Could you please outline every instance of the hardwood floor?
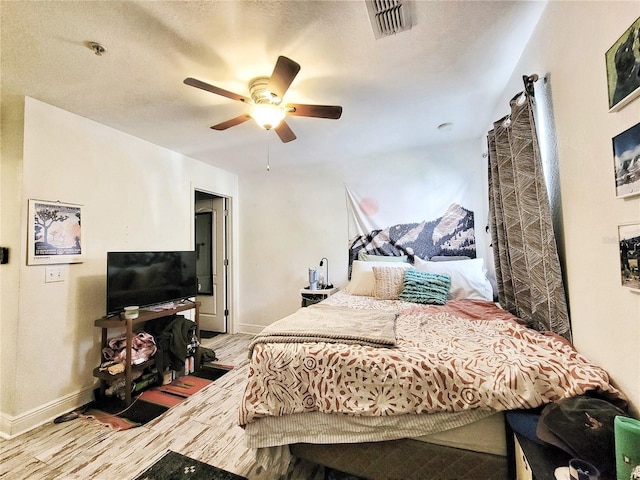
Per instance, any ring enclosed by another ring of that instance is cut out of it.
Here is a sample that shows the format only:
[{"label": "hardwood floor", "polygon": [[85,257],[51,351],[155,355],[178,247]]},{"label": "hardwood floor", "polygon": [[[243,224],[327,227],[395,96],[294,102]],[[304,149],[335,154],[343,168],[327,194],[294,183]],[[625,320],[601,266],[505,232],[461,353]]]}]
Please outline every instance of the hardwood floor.
[{"label": "hardwood floor", "polygon": [[[62,479],[131,480],[145,470],[169,449],[201,461],[246,477],[250,480],[266,480],[269,474],[254,462],[252,453],[244,446],[243,431],[237,424],[237,410],[243,390],[248,367],[247,348],[252,335],[220,335],[203,341],[202,345],[214,350],[221,363],[235,365],[234,369],[217,380],[210,386],[188,398],[158,418],[140,427],[122,431],[114,431],[96,422],[78,419],[58,424],[51,422],[13,439],[0,441],[0,479],[17,480]],[[297,460],[285,478],[291,480],[320,480],[324,478],[324,468]]]}]

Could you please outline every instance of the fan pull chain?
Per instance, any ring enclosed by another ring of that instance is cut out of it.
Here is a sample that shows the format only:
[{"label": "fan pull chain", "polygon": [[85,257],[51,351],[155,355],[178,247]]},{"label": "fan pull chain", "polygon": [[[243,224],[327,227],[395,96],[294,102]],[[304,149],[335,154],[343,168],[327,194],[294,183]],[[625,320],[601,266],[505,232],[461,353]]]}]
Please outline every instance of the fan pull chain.
[{"label": "fan pull chain", "polygon": [[267,143],[267,163],[266,170],[269,171],[270,171],[270,154],[269,143]]}]

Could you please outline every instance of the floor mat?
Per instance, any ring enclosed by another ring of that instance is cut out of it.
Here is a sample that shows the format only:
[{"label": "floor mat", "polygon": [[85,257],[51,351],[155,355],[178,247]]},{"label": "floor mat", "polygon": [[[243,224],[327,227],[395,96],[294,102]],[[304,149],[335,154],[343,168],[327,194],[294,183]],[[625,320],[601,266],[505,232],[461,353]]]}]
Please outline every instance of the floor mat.
[{"label": "floor mat", "polygon": [[[137,427],[157,417],[169,409],[165,407],[162,411],[158,412],[156,408],[152,407],[153,412],[148,414],[146,420],[142,422],[128,419],[127,417],[123,416],[125,411],[113,413],[96,408],[89,408],[80,416],[83,418],[96,421],[117,431],[130,429],[131,428]],[[138,402],[133,402],[130,408],[132,408]],[[139,421],[142,416],[138,416]]]},{"label": "floor mat", "polygon": [[329,468],[325,468],[325,473],[324,480],[368,480],[363,477],[360,477]]},{"label": "floor mat", "polygon": [[210,384],[210,380],[192,375],[188,375],[186,376],[180,377],[169,384],[156,387],[154,387],[154,390],[158,390],[162,392],[169,393],[182,397],[188,397],[204,388]]},{"label": "floor mat", "polygon": [[183,401],[184,397],[175,395],[158,390],[154,389],[150,389],[143,392],[138,398],[141,400],[170,408]]},{"label": "floor mat", "polygon": [[219,378],[230,371],[233,367],[228,368],[228,367],[223,368],[219,367],[215,367],[207,365],[203,365],[200,369],[191,374],[192,375],[198,377],[204,378],[212,381]]},{"label": "floor mat", "polygon": [[170,384],[152,388],[141,393],[127,408],[121,400],[110,398],[103,398],[95,401],[79,416],[88,419],[97,421],[115,430],[125,430],[143,425],[157,418],[174,406],[181,402],[186,398],[201,390],[213,382],[209,379],[189,375],[178,378]]},{"label": "floor mat", "polygon": [[168,452],[153,465],[133,480],[247,480],[246,478],[232,473],[172,451],[166,451]]},{"label": "floor mat", "polygon": [[217,332],[204,330],[200,330],[200,338],[203,339],[210,339],[215,337],[221,333]]}]

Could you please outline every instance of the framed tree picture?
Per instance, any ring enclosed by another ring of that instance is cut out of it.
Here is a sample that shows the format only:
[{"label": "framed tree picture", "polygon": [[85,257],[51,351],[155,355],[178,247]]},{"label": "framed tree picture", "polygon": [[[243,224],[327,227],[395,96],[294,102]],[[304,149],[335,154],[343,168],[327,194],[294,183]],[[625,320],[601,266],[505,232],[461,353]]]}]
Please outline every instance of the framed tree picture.
[{"label": "framed tree picture", "polygon": [[620,252],[621,272],[621,283],[623,287],[626,287],[634,291],[640,292],[640,272],[639,268],[640,256],[640,222],[627,224],[618,226]]},{"label": "framed tree picture", "polygon": [[82,206],[66,203],[36,200],[30,199],[28,211],[28,256],[27,265],[74,263],[79,263],[83,261],[83,252],[81,239]]},{"label": "framed tree picture", "polygon": [[616,196],[621,198],[640,194],[640,123],[639,123],[616,136],[612,140],[616,189]]},{"label": "framed tree picture", "polygon": [[640,16],[623,34],[605,54],[608,87],[609,107],[611,112],[618,110],[630,102],[640,94],[640,54],[636,45],[640,40]]}]

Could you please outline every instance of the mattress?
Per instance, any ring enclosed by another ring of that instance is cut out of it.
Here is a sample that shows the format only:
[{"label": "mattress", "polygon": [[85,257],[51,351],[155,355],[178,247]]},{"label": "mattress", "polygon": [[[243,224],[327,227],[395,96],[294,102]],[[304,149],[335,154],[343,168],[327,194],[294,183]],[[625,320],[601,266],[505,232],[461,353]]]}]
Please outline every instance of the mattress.
[{"label": "mattress", "polygon": [[[379,417],[364,417],[313,412],[280,416],[265,417],[245,425],[245,438],[247,446],[251,448],[261,448],[293,443],[352,443],[386,441],[401,438],[414,438],[461,428],[493,416],[495,412],[480,410],[470,410],[462,412],[443,412],[424,415],[403,415]],[[439,440],[434,437],[433,442]]]}]

